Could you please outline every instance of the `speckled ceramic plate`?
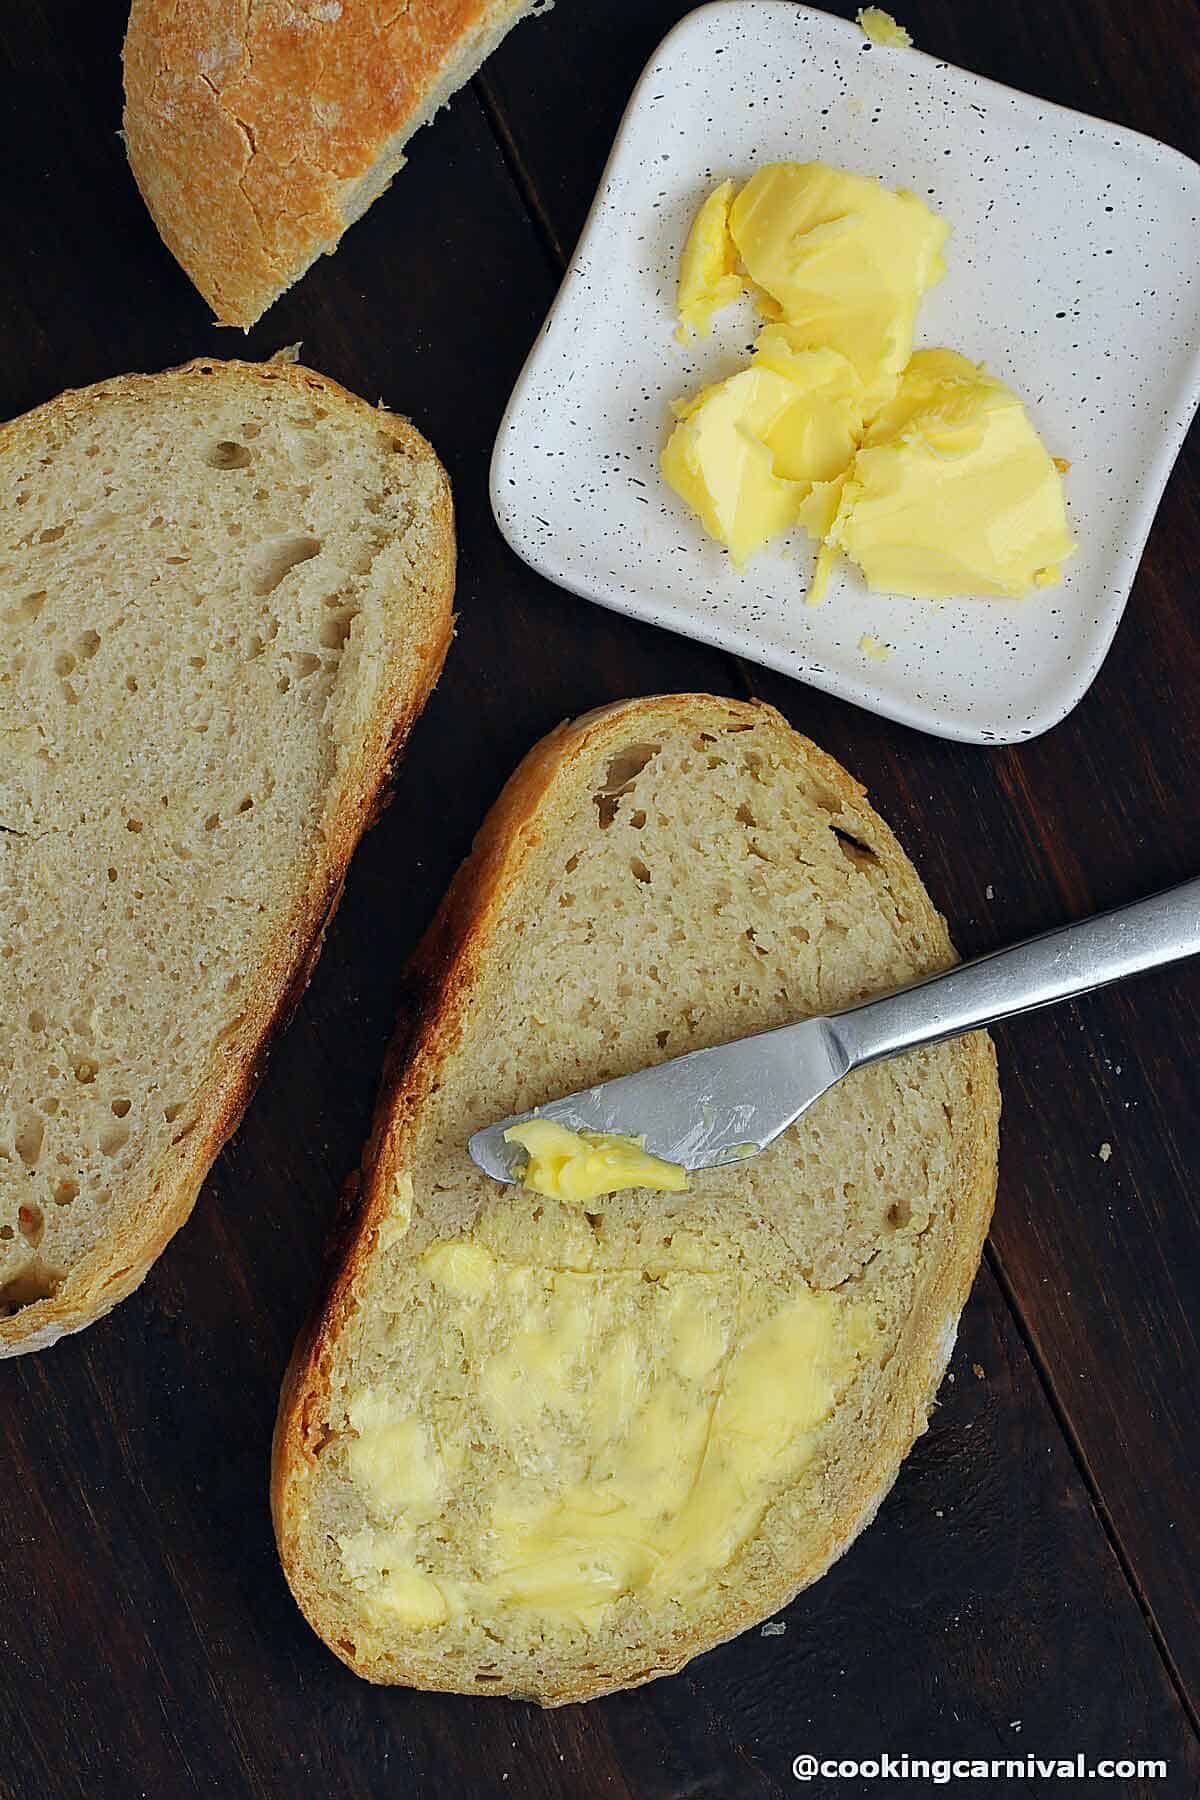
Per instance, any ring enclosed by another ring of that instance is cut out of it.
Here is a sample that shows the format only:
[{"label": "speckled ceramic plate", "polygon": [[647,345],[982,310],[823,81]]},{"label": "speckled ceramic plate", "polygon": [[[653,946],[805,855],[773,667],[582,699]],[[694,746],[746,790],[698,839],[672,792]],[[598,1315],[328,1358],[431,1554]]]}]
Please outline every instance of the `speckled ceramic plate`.
[{"label": "speckled ceramic plate", "polygon": [[[855,26],[787,0],[724,0],[691,13],[662,43],[635,90],[579,248],[514,392],[493,453],[492,502],[501,531],[523,559],[570,591],[762,662],[921,729],[969,741],[1011,742],[1049,729],[1082,698],[1103,660],[1125,606],[1156,506],[1200,394],[1200,166],[1149,139],[1006,89],[918,53],[870,47]],[[748,303],[718,318],[712,337],[684,350],[673,339],[678,256],[696,206],[716,181],[773,159],[818,159],[915,190],[951,222],[947,277],[923,302],[917,342],[955,347],[1015,386],[1053,453],[1069,459],[1068,508],[1079,546],[1062,586],[1019,604],[983,599],[930,603],[872,594],[843,563],[821,608],[804,605],[813,549],[799,529],[740,574],[660,478],[657,459],[670,427],[669,402],[743,363],[755,327]],[[865,638],[887,647],[886,659],[860,647]]]}]

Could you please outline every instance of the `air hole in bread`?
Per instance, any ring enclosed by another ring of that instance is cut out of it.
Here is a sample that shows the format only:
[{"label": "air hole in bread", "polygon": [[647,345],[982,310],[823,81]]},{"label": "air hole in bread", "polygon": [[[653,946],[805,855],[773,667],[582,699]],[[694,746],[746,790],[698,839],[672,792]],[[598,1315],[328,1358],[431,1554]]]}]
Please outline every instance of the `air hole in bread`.
[{"label": "air hole in bread", "polygon": [[320,539],[302,534],[293,534],[274,540],[260,547],[252,566],[252,591],[261,597],[274,591],[294,568],[318,555],[322,547]]},{"label": "air hole in bread", "polygon": [[114,1156],[128,1143],[130,1134],[128,1127],[122,1124],[117,1124],[107,1129],[100,1134],[99,1147],[102,1154],[109,1157]]},{"label": "air hole in bread", "polygon": [[96,653],[100,647],[101,639],[100,634],[91,629],[81,635],[78,645],[80,653],[85,660],[90,660]]},{"label": "air hole in bread", "polygon": [[341,651],[348,637],[354,620],[358,615],[357,609],[352,607],[340,608],[323,621],[320,631],[320,642],[323,648]]},{"label": "air hole in bread", "polygon": [[143,822],[135,818],[131,818],[126,821],[126,828],[130,833],[137,834],[141,832],[143,828]]},{"label": "air hole in bread", "polygon": [[27,1306],[41,1300],[52,1298],[61,1283],[62,1275],[36,1258],[22,1271],[0,1286],[0,1316],[10,1316]]},{"label": "air hole in bread", "polygon": [[211,445],[205,453],[204,460],[212,468],[225,470],[247,468],[253,459],[251,453],[245,445],[231,440],[222,440]]},{"label": "air hole in bread", "polygon": [[61,677],[69,676],[74,670],[76,666],[76,659],[70,653],[61,653],[54,660],[54,672]]},{"label": "air hole in bread", "polygon": [[743,802],[736,810],[735,816],[738,822],[750,828],[757,826],[757,821],[749,805]]},{"label": "air hole in bread", "polygon": [[910,1223],[912,1214],[908,1200],[900,1199],[890,1205],[885,1216],[888,1227],[893,1230],[902,1229]]},{"label": "air hole in bread", "polygon": [[630,790],[639,776],[660,749],[659,744],[635,744],[623,748],[610,760],[603,783],[593,796],[598,812],[600,829],[607,829],[615,819],[621,796]]},{"label": "air hole in bread", "polygon": [[46,1017],[39,1009],[33,1009],[28,1016],[28,1025],[30,1030],[36,1033],[46,1029]]},{"label": "air hole in bread", "polygon": [[321,668],[321,661],[319,657],[309,652],[291,652],[290,658],[295,668],[298,681],[303,681]]},{"label": "air hole in bread", "polygon": [[659,752],[659,744],[634,744],[624,748],[611,759],[601,792],[618,794],[625,792]]},{"label": "air hole in bread", "polygon": [[36,1248],[40,1243],[44,1234],[44,1217],[40,1207],[30,1202],[21,1203],[18,1212],[18,1225],[21,1235],[31,1248]]},{"label": "air hole in bread", "polygon": [[48,544],[56,542],[62,539],[66,531],[65,524],[43,530],[39,535],[38,542],[42,544]]},{"label": "air hole in bread", "polygon": [[23,597],[8,617],[13,623],[33,623],[37,621],[44,607],[47,597],[47,591],[39,591]]},{"label": "air hole in bread", "polygon": [[651,882],[651,872],[648,866],[640,859],[635,857],[630,861],[630,869],[634,876],[640,883],[647,884]]},{"label": "air hole in bread", "polygon": [[868,844],[835,825],[831,827],[834,836],[847,859],[857,866],[878,863],[877,853]]},{"label": "air hole in bread", "polygon": [[71,1205],[78,1196],[80,1191],[79,1183],[71,1179],[65,1178],[57,1182],[53,1190],[53,1200],[56,1205],[63,1207]]},{"label": "air hole in bread", "polygon": [[164,1120],[168,1123],[173,1123],[180,1115],[184,1109],[184,1103],[174,1103],[164,1107]]},{"label": "air hole in bread", "polygon": [[117,1097],[111,1103],[111,1110],[114,1116],[120,1119],[126,1118],[131,1109],[131,1101],[125,1097]]},{"label": "air hole in bread", "polygon": [[31,1112],[27,1114],[14,1136],[14,1146],[18,1155],[27,1168],[32,1169],[36,1167],[42,1151],[45,1127],[43,1118],[39,1114]]}]

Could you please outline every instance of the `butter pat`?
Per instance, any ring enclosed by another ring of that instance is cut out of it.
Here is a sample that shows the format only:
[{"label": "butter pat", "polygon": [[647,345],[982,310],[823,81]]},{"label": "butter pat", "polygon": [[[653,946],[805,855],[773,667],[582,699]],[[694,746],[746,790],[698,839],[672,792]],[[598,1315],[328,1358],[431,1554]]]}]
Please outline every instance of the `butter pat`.
[{"label": "butter pat", "polygon": [[[916,195],[817,163],[764,165],[737,193],[727,180],[704,202],[685,247],[679,301],[684,331],[708,330],[715,310],[749,286],[768,322],[758,336],[751,365],[674,407],[678,420],[661,456],[664,477],[741,567],[757,551],[799,522],[819,546],[808,602],[818,603],[840,553],[859,563],[870,588],[923,599],[975,594],[1015,599],[1060,580],[1062,560],[1073,552],[1060,476],[1066,466],[1047,454],[1015,393],[949,349],[912,352],[915,318],[923,296],[946,272],[941,254],[948,228]],[[875,44],[907,44],[910,38],[882,8],[865,8],[858,22]]]},{"label": "butter pat", "polygon": [[441,1625],[448,1618],[448,1606],[441,1590],[433,1579],[414,1567],[400,1567],[390,1571],[380,1588],[372,1598],[376,1610],[394,1614],[409,1628],[426,1629]]},{"label": "butter pat", "polygon": [[435,1581],[412,1562],[412,1535],[368,1528],[336,1539],[346,1580],[361,1592],[366,1610],[375,1617],[385,1614],[397,1615],[406,1626],[419,1629],[433,1627],[444,1623],[449,1614],[445,1596]]},{"label": "butter pat", "polygon": [[912,194],[893,194],[877,182],[814,164],[768,164],[735,195],[731,180],[712,192],[696,217],[683,254],[679,289],[680,337],[709,331],[713,314],[751,284],[769,323],[757,339],[752,365],[676,406],[678,421],[662,454],[662,474],[739,565],[794,524],[814,484],[833,480],[844,471],[862,435],[865,420],[892,394],[911,349],[913,323],[921,295],[945,272],[939,252],[947,227]]},{"label": "butter pat", "polygon": [[682,254],[678,295],[679,329],[676,334],[679,342],[686,342],[692,335],[708,335],[715,313],[739,297],[744,289],[744,281],[737,271],[737,253],[729,233],[729,212],[734,190],[733,180],[727,180],[710,194],[696,215]]},{"label": "butter pat", "polygon": [[850,362],[836,352],[799,349],[778,324],[761,333],[752,367],[708,388],[676,409],[681,417],[662,455],[662,470],[671,487],[698,513],[710,535],[726,545],[738,565],[797,520],[799,509],[814,482],[826,480],[845,467],[862,430],[863,408],[861,384]]},{"label": "butter pat", "polygon": [[504,1141],[517,1143],[530,1153],[522,1184],[529,1190],[543,1196],[579,1205],[629,1187],[668,1192],[686,1191],[689,1182],[684,1168],[647,1154],[644,1141],[613,1134],[577,1133],[549,1119],[533,1118],[507,1129]]},{"label": "butter pat", "polygon": [[729,210],[729,232],[749,276],[775,305],[767,310],[785,320],[797,348],[838,350],[853,365],[863,384],[868,415],[891,396],[911,353],[914,323],[921,298],[946,272],[941,252],[949,227],[913,193],[889,191],[876,180],[843,172],[819,163],[764,165],[741,189]]},{"label": "butter pat", "polygon": [[823,544],[811,598],[819,598],[835,554],[841,551],[859,565],[871,589],[925,599],[970,594],[1018,598],[1060,579],[1060,565],[1075,547],[1068,528],[1060,471],[1035,431],[1017,394],[955,351],[931,350],[915,353],[891,402],[877,414],[846,476],[813,492],[801,512],[802,521]]},{"label": "butter pat", "polygon": [[872,6],[859,9],[856,21],[865,36],[874,44],[881,47],[896,48],[910,47],[913,40],[908,31],[896,21],[894,17],[882,8]]},{"label": "butter pat", "polygon": [[482,1297],[493,1288],[496,1278],[495,1263],[487,1248],[468,1239],[459,1239],[436,1244],[421,1259],[436,1286],[456,1295]]},{"label": "butter pat", "polygon": [[443,1491],[444,1472],[440,1455],[424,1419],[403,1413],[393,1396],[368,1387],[351,1396],[348,1408],[349,1422],[355,1434],[349,1445],[348,1460],[353,1477],[370,1495],[382,1513],[412,1521],[430,1517]]}]

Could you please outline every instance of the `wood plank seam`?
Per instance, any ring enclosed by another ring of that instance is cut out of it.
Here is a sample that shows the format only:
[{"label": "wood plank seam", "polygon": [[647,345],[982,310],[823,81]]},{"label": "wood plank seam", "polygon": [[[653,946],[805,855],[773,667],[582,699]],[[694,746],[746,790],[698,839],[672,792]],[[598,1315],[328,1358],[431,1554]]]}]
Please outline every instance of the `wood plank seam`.
[{"label": "wood plank seam", "polygon": [[1080,1442],[1061,1403],[1048,1368],[1025,1321],[1002,1258],[990,1235],[983,1252],[1011,1315],[1016,1330],[1024,1346],[1032,1368],[1093,1507],[1096,1518],[1137,1605],[1194,1735],[1200,1742],[1200,1718],[1150,1602],[1123,1547],[1121,1540]]}]

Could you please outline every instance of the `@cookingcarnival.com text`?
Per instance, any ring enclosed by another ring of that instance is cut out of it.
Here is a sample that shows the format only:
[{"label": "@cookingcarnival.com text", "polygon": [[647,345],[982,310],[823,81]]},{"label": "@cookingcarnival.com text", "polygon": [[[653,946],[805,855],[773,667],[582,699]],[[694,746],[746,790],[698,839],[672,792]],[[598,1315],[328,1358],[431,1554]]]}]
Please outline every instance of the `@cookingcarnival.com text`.
[{"label": "@cookingcarnival.com text", "polygon": [[1096,1781],[1140,1779],[1166,1780],[1168,1766],[1165,1759],[1103,1758],[1092,1761],[1082,1752],[1066,1757],[1043,1757],[1032,1753],[1019,1757],[987,1758],[931,1758],[886,1753],[859,1759],[826,1757],[802,1752],[793,1759],[792,1772],[797,1781],[838,1780],[920,1781],[940,1785],[975,1779],[1027,1781],[1054,1779]]}]

